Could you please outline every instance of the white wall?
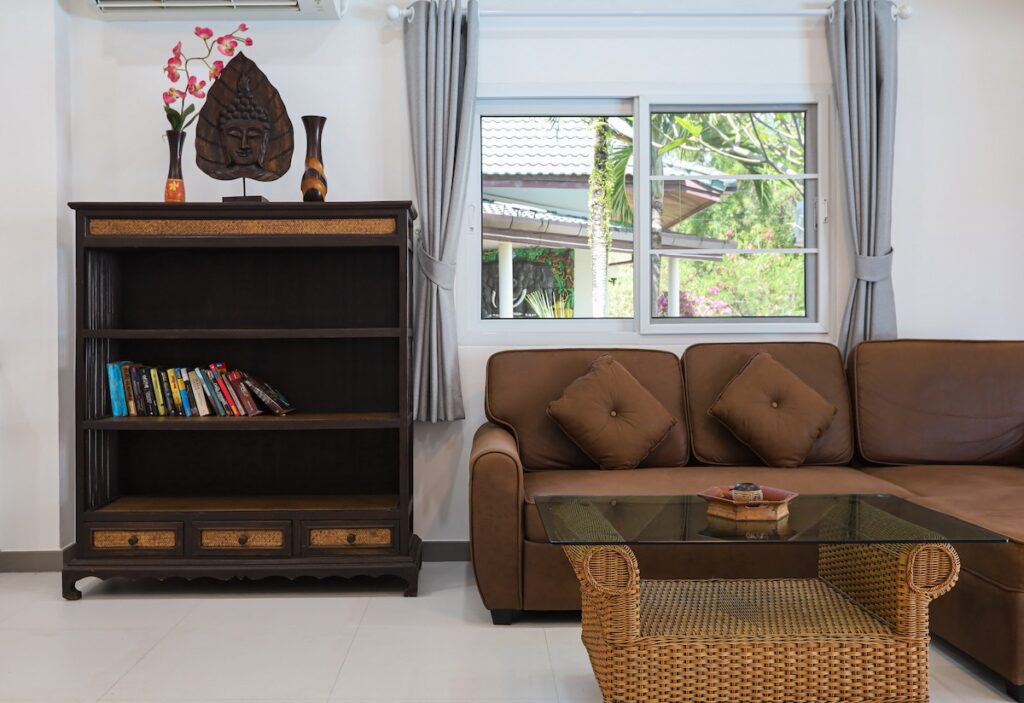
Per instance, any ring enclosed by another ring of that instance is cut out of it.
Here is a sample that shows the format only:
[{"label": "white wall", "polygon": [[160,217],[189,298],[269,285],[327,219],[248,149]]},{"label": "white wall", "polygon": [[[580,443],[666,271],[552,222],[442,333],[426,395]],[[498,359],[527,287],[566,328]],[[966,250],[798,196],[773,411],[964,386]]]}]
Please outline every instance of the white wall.
[{"label": "white wall", "polygon": [[6,2],[0,6],[0,43],[6,59],[21,55],[21,66],[5,59],[4,107],[0,112],[0,134],[5,134],[0,172],[0,356],[0,550],[39,550],[59,547],[60,447],[58,400],[58,297],[65,287],[58,279],[58,199],[63,196],[60,157],[66,156],[58,145],[58,80],[53,38],[62,32],[62,22],[49,2]]},{"label": "white wall", "polygon": [[[8,73],[8,96],[33,107],[31,121],[5,109],[3,134],[11,136],[0,185],[0,234],[5,248],[0,267],[0,550],[54,549],[71,540],[67,509],[58,533],[58,507],[69,507],[68,463],[70,223],[58,200],[160,200],[166,166],[165,125],[158,97],[166,85],[160,70],[173,42],[189,37],[195,22],[106,23],[76,16],[66,20],[44,0],[0,0],[0,48],[8,62],[23,54],[42,61],[37,71]],[[914,19],[901,25],[900,109],[894,222],[895,280],[901,328],[906,336],[1024,338],[1024,317],[1017,312],[1024,286],[1017,269],[1024,258],[1024,243],[1015,231],[1022,146],[1015,133],[1024,102],[1019,89],[1024,49],[1012,32],[1024,24],[1024,4],[1012,0],[916,0]],[[820,21],[586,22],[485,20],[482,28],[481,95],[669,93],[680,97],[712,87],[828,84],[828,69]],[[300,114],[326,114],[325,153],[331,200],[406,199],[413,195],[400,32],[381,17],[389,0],[353,0],[348,18],[339,23],[250,22],[255,45],[249,52],[279,89],[297,126],[298,146],[293,170],[279,182],[255,186],[271,200],[297,200],[301,142]],[[483,420],[483,372],[487,357],[497,349],[524,344],[520,335],[461,346],[466,422],[416,427],[416,530],[427,540],[467,539],[467,459],[472,432]],[[835,312],[844,300],[849,265],[847,237],[833,208]],[[239,187],[205,178],[188,157],[185,172],[189,200],[216,200]],[[637,344],[638,339],[583,335],[568,341],[578,345]],[[612,0],[559,0],[558,7],[623,5]],[[538,0],[484,0],[485,8],[545,4]],[[459,279],[460,299],[473,306],[476,282]],[[658,339],[651,343],[676,351],[696,339]],[[643,6],[680,6],[679,1],[651,0]],[[756,0],[729,0],[729,6],[757,5]],[[60,372],[62,416],[55,403]],[[67,31],[67,62],[58,50]],[[801,6],[800,0],[780,0],[781,5]],[[469,238],[464,252],[475,255]]]}]

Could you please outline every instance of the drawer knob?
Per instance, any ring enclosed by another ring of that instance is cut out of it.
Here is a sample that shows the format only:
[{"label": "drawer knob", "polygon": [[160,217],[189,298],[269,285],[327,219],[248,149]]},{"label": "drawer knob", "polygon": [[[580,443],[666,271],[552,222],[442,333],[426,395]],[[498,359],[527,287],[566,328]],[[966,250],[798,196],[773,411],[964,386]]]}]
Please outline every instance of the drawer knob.
[{"label": "drawer knob", "polygon": [[353,533],[349,533],[346,538],[346,541],[350,544],[354,543],[356,540],[356,535]]},{"label": "drawer knob", "polygon": [[137,535],[131,535],[128,539],[127,541],[128,545],[133,547],[137,545],[139,541],[139,539]]},{"label": "drawer knob", "polygon": [[243,534],[238,537],[238,544],[244,546],[248,541],[248,536],[244,534]]}]

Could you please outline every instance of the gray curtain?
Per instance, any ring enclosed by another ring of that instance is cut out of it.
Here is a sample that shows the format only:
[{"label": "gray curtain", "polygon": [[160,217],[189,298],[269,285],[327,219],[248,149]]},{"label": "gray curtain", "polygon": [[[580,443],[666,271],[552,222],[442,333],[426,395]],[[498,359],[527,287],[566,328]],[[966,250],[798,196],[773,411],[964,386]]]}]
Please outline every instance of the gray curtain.
[{"label": "gray curtain", "polygon": [[849,226],[855,249],[855,277],[847,303],[838,343],[847,355],[861,340],[896,338],[897,327],[892,279],[891,216],[897,70],[897,30],[890,0],[837,0],[827,26],[827,35],[839,124],[839,134]]},{"label": "gray curtain", "polygon": [[415,248],[413,326],[414,341],[412,378],[414,420],[433,422],[449,421],[465,418],[460,379],[454,298],[455,264],[458,246],[460,220],[464,207],[475,106],[478,47],[478,0],[470,0],[466,13],[462,13],[460,0],[420,0],[412,5],[413,17],[405,26],[405,51],[417,200],[419,215]]}]

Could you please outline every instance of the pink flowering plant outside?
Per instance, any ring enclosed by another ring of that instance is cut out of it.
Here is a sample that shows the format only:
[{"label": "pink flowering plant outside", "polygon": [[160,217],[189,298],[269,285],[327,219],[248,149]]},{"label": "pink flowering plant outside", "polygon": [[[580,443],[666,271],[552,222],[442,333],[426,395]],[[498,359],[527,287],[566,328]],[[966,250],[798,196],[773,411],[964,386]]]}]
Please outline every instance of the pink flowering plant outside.
[{"label": "pink flowering plant outside", "polygon": [[178,42],[172,49],[172,54],[163,70],[172,84],[177,84],[184,78],[184,89],[179,89],[173,85],[163,93],[164,110],[172,129],[176,131],[181,131],[188,127],[197,117],[194,113],[196,109],[195,102],[189,104],[188,99],[200,100],[205,98],[207,81],[199,78],[196,72],[195,62],[201,63],[205,68],[210,82],[216,81],[224,67],[224,60],[210,60],[215,51],[226,57],[232,57],[240,43],[251,47],[253,40],[243,34],[249,29],[244,22],[232,32],[215,38],[213,29],[197,26],[194,31],[195,36],[202,40],[205,46],[205,53],[185,58],[182,52],[182,42]]}]

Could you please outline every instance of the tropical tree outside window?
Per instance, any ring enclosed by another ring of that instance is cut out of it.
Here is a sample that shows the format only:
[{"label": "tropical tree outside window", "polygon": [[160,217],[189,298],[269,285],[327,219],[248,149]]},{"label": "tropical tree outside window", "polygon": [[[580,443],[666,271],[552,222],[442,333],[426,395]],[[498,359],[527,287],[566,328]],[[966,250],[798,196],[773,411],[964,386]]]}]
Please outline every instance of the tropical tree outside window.
[{"label": "tropical tree outside window", "polygon": [[[671,105],[646,108],[639,114],[643,128],[637,131],[634,116],[620,114],[555,114],[503,115],[481,116],[481,318],[640,318],[640,327],[662,331],[685,330],[694,320],[728,327],[737,322],[817,322],[818,230],[817,105],[728,108],[683,108]],[[645,197],[641,227],[636,227],[634,190]],[[634,153],[636,136],[649,143],[649,151]],[[634,269],[636,256],[649,256],[650,265]],[[634,179],[634,163],[645,164],[638,183]],[[640,309],[636,299],[642,291],[650,309]],[[634,286],[634,271],[643,272],[646,280]]]},{"label": "tropical tree outside window", "polygon": [[816,231],[813,206],[817,186],[815,169],[809,169],[808,108],[789,110],[697,111],[657,110],[650,114],[651,154],[651,318],[813,319]]}]

